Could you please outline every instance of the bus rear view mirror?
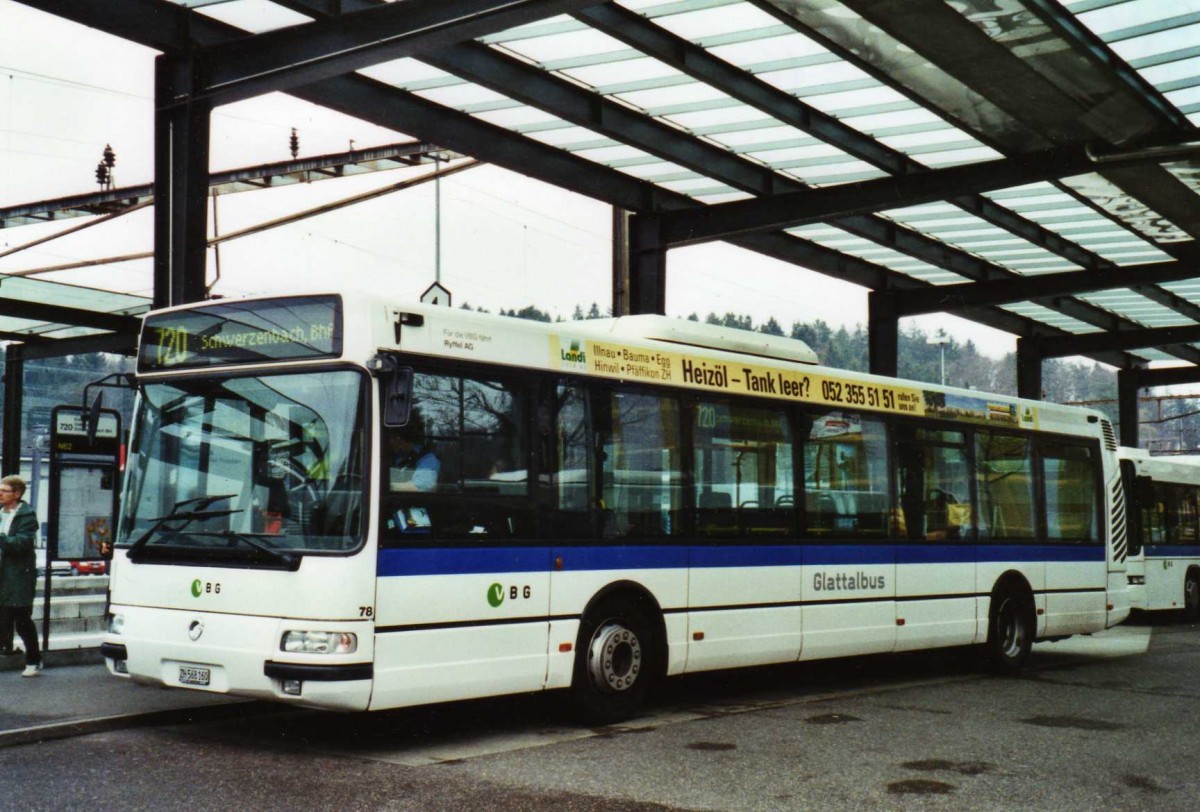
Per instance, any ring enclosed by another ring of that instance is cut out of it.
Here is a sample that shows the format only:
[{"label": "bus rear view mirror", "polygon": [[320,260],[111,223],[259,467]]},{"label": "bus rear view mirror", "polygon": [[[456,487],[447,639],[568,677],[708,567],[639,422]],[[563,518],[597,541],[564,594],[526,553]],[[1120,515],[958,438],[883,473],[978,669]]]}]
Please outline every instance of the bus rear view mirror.
[{"label": "bus rear view mirror", "polygon": [[413,372],[412,368],[400,366],[395,356],[382,353],[370,359],[367,365],[371,372],[380,379],[383,392],[383,422],[385,427],[393,428],[407,425],[410,419]]},{"label": "bus rear view mirror", "polygon": [[86,440],[89,447],[94,446],[97,436],[103,403],[103,392],[98,392],[90,408],[84,410],[83,420],[86,436]]},{"label": "bus rear view mirror", "polygon": [[1148,476],[1137,476],[1135,480],[1134,496],[1139,506],[1143,508],[1151,508],[1155,503],[1155,496],[1152,477]]}]

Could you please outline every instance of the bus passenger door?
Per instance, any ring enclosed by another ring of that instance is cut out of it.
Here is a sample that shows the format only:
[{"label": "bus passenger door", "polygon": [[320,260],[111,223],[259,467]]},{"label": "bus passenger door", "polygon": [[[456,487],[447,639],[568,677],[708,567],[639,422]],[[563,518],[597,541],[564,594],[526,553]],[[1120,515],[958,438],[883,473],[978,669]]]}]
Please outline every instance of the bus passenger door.
[{"label": "bus passenger door", "polygon": [[801,594],[803,609],[802,660],[892,651],[896,640],[896,571],[895,548],[890,539],[893,523],[889,485],[886,427],[881,419],[866,415],[836,411],[814,416],[804,450],[805,544],[802,549]]},{"label": "bus passenger door", "polygon": [[973,643],[976,631],[975,581],[976,577],[975,512],[965,432],[900,424],[895,427],[893,453],[898,515],[904,517],[897,528],[896,605],[897,650],[912,650]]}]

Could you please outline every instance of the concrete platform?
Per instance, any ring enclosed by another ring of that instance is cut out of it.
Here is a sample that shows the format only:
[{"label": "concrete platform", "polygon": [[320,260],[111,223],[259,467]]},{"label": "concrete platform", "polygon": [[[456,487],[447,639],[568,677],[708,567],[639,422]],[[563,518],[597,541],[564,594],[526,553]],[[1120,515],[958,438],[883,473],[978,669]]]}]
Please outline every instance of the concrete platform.
[{"label": "concrete platform", "polygon": [[46,740],[151,724],[178,724],[209,719],[226,714],[243,714],[253,709],[257,712],[270,712],[275,706],[214,694],[135,684],[108,674],[97,648],[47,653],[43,673],[35,678],[22,678],[23,657],[8,657],[8,670],[0,671],[0,748]]}]

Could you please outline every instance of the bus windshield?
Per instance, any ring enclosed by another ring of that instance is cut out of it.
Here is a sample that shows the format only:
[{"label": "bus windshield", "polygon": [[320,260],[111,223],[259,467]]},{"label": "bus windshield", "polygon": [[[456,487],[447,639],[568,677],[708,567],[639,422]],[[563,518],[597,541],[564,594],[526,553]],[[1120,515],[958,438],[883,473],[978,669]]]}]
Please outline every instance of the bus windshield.
[{"label": "bus windshield", "polygon": [[348,552],[360,544],[363,526],[365,455],[365,380],[361,373],[344,369],[313,372],[178,380],[145,384],[141,398],[131,467],[127,480],[118,544],[132,547],[131,553],[157,559],[293,563],[293,553]]}]

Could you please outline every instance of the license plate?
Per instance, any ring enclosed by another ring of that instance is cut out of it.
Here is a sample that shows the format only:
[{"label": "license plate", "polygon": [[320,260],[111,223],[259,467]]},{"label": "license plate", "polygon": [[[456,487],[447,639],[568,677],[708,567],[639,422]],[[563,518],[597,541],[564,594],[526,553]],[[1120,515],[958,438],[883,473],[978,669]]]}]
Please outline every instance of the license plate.
[{"label": "license plate", "polygon": [[207,686],[210,684],[211,674],[211,670],[207,668],[184,666],[179,666],[179,682],[184,685]]}]

